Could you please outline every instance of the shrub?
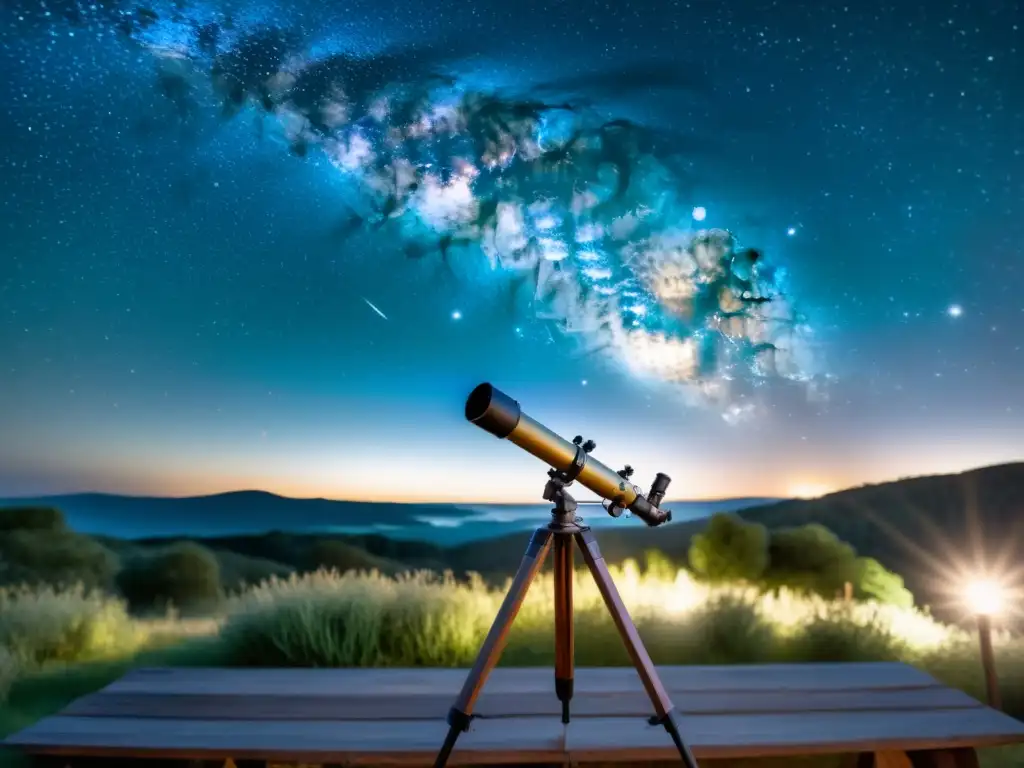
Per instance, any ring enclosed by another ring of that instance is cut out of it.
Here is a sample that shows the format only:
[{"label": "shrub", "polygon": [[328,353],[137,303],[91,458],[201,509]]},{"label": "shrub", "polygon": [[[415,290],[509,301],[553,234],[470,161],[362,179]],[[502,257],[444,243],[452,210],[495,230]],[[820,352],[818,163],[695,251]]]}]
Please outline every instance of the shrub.
[{"label": "shrub", "polygon": [[913,606],[914,600],[912,593],[905,588],[902,577],[886,569],[876,560],[872,558],[858,558],[856,562],[857,569],[853,584],[855,596],[862,598],[873,599],[883,603],[909,608]]},{"label": "shrub", "polygon": [[735,514],[719,513],[712,516],[704,531],[694,536],[688,554],[689,562],[696,574],[711,582],[746,581],[751,583],[760,579],[769,563],[768,552],[768,530],[762,525],[747,522]]},{"label": "shrub", "polygon": [[134,652],[145,639],[144,633],[130,617],[123,601],[78,587],[59,589],[47,587],[0,590],[0,647],[6,659],[0,659],[0,663],[16,671],[33,670],[55,663],[69,663],[117,657]]},{"label": "shrub", "polygon": [[804,590],[826,597],[833,597],[842,591],[846,582],[853,582],[857,576],[856,553],[852,547],[839,539],[829,529],[817,524],[810,524],[794,528],[780,529],[772,532],[769,545],[770,562],[766,575],[767,582],[773,587],[784,586]]},{"label": "shrub", "polygon": [[0,584],[48,584],[54,586],[68,586],[79,583],[89,589],[110,588],[118,568],[118,556],[92,538],[66,530],[47,530],[40,528],[0,531]]},{"label": "shrub", "polygon": [[138,612],[163,611],[174,608],[186,613],[209,611],[217,606],[222,596],[219,564],[215,555],[205,547],[189,542],[172,544],[164,549],[139,555],[127,561],[117,578],[117,585],[133,610]]},{"label": "shrub", "polygon": [[323,570],[344,573],[348,571],[377,571],[392,574],[401,570],[396,563],[374,555],[360,548],[336,539],[321,539],[314,542],[310,547],[307,558],[307,567],[309,571]]},{"label": "shrub", "polygon": [[344,574],[321,571],[283,580],[273,579],[230,603],[229,616],[220,634],[234,663],[256,666],[467,666],[474,657],[498,605],[491,593],[477,585],[458,584],[449,576],[422,574],[392,579],[378,574]]},{"label": "shrub", "polygon": [[904,641],[897,637],[890,627],[872,617],[856,616],[841,606],[828,610],[803,627],[786,645],[786,654],[792,661],[811,662],[835,662],[892,661],[900,659],[908,650]]},{"label": "shrub", "polygon": [[0,532],[19,531],[62,531],[67,530],[66,521],[62,512],[58,509],[50,507],[9,507],[0,509]]},{"label": "shrub", "polygon": [[223,590],[235,592],[250,586],[254,586],[273,577],[285,578],[295,571],[292,567],[275,561],[259,557],[248,556],[227,550],[220,550],[215,553],[219,566],[221,583]]}]

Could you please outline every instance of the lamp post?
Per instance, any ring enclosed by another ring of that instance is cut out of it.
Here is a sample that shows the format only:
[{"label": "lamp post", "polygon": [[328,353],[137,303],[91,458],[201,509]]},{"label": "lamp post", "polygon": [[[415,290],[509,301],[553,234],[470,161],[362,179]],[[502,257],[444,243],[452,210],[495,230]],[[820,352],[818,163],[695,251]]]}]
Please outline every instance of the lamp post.
[{"label": "lamp post", "polygon": [[994,709],[1001,710],[1001,699],[995,665],[994,653],[992,643],[992,617],[1000,612],[1003,606],[1003,590],[999,584],[988,580],[979,580],[969,584],[966,591],[967,602],[977,618],[981,659],[985,678],[988,705]]}]

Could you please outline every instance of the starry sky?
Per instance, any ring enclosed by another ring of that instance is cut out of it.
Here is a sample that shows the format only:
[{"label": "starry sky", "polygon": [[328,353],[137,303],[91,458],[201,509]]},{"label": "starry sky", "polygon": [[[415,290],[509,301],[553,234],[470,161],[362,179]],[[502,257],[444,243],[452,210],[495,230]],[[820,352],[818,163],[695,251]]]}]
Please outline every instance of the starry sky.
[{"label": "starry sky", "polygon": [[461,407],[474,384],[489,380],[522,402],[525,411],[568,438],[581,433],[599,444],[594,455],[610,466],[632,463],[643,486],[660,470],[672,475],[675,499],[806,494],[903,476],[960,470],[1024,458],[1024,12],[1016,2],[677,2],[356,0],[332,10],[298,4],[233,6],[233,12],[300,23],[335,44],[365,50],[392,44],[459,45],[476,49],[466,77],[489,88],[620,70],[633,61],[689,79],[690,85],[667,94],[641,78],[624,86],[611,76],[597,97],[608,113],[655,125],[684,126],[696,140],[687,152],[692,204],[705,210],[707,225],[734,230],[781,264],[814,332],[816,366],[826,385],[771,380],[758,389],[755,410],[739,423],[679,396],[672,385],[641,381],[600,356],[583,355],[531,314],[509,312],[500,281],[463,253],[450,280],[434,259],[404,259],[385,230],[342,242],[332,237],[347,181],[315,151],[303,158],[255,131],[248,114],[224,124],[211,117],[185,138],[154,84],[151,56],[94,23],[74,23],[27,0],[0,9],[0,436],[0,496],[93,490],[180,496],[254,487],[293,496],[410,501],[532,501],[540,497],[545,469],[536,460],[464,423]]}]

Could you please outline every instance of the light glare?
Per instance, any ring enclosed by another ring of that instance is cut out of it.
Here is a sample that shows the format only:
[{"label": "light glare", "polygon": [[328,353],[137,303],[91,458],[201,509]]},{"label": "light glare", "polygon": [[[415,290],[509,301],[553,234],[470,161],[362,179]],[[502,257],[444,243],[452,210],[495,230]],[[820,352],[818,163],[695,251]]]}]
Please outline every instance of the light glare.
[{"label": "light glare", "polygon": [[997,582],[987,579],[978,579],[971,582],[966,586],[965,593],[966,602],[975,614],[989,616],[999,613],[1002,609],[1004,600],[1003,589]]}]

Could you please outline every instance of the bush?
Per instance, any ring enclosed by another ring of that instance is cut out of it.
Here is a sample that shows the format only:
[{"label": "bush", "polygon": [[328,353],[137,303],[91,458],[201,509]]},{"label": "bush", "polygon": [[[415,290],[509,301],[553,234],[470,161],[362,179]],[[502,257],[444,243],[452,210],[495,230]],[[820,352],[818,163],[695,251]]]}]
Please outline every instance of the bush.
[{"label": "bush", "polygon": [[269,559],[244,555],[228,550],[220,550],[215,553],[219,565],[222,588],[226,591],[238,591],[248,587],[257,585],[272,578],[286,578],[295,571],[292,567]]},{"label": "bush", "polygon": [[471,663],[498,606],[494,596],[479,586],[457,584],[450,576],[421,575],[391,579],[378,574],[345,574],[322,571],[282,580],[273,579],[232,602],[221,636],[234,663],[247,666],[457,666]]},{"label": "bush", "polygon": [[0,584],[48,584],[54,586],[66,586],[81,584],[89,589],[111,588],[118,568],[118,558],[113,552],[89,537],[66,530],[54,530],[24,528],[0,532]]},{"label": "bush", "polygon": [[893,661],[900,659],[908,650],[905,643],[880,621],[859,619],[841,606],[817,617],[801,629],[787,644],[785,653],[792,661],[809,662],[836,662]]},{"label": "bush", "polygon": [[166,611],[172,608],[188,613],[210,611],[218,605],[222,597],[219,563],[215,555],[205,547],[189,542],[172,544],[164,549],[139,555],[127,561],[117,578],[117,586],[133,610],[139,612]]},{"label": "bush", "polygon": [[769,544],[769,566],[765,575],[766,583],[772,587],[786,586],[830,598],[842,593],[845,583],[855,581],[858,573],[855,551],[851,546],[839,540],[829,529],[817,524],[811,524],[800,527],[781,529],[772,532]]},{"label": "bush", "polygon": [[856,562],[857,569],[853,584],[855,597],[869,599],[906,608],[912,607],[914,603],[913,595],[904,585],[903,579],[897,574],[887,570],[876,560],[872,558],[858,558]]},{"label": "bush", "polygon": [[125,602],[79,587],[65,589],[24,587],[0,591],[0,649],[5,657],[0,664],[16,671],[31,671],[56,663],[69,663],[116,657],[129,654],[139,647],[145,638],[141,628],[129,617]]},{"label": "bush", "polygon": [[[229,663],[246,666],[470,666],[504,596],[504,588],[492,589],[476,578],[465,583],[424,573],[392,578],[377,574],[319,572],[266,583],[229,601],[221,637]],[[944,645],[960,635],[919,611],[867,603],[836,606],[834,602],[785,590],[767,594],[754,587],[715,586],[695,581],[683,570],[673,576],[643,572],[630,562],[612,570],[618,589],[652,656],[659,664],[752,663],[805,657],[890,659],[895,654],[924,653]],[[631,663],[597,589],[587,572],[578,572],[574,584],[577,662],[580,666],[625,665]],[[553,587],[549,579],[535,580],[509,635],[503,664],[549,665],[553,659]]]},{"label": "bush", "polygon": [[0,532],[19,531],[67,531],[66,521],[62,512],[58,509],[50,507],[9,507],[0,509]]},{"label": "bush", "polygon": [[344,573],[348,571],[379,571],[386,574],[394,574],[401,570],[397,563],[374,555],[360,548],[336,539],[319,539],[311,545],[306,559],[308,571],[324,570]]},{"label": "bush", "polygon": [[756,582],[761,578],[769,562],[768,542],[769,538],[767,529],[762,525],[747,522],[735,514],[719,513],[712,516],[704,531],[694,536],[688,554],[689,564],[696,574],[711,582],[732,582],[737,581]]}]

